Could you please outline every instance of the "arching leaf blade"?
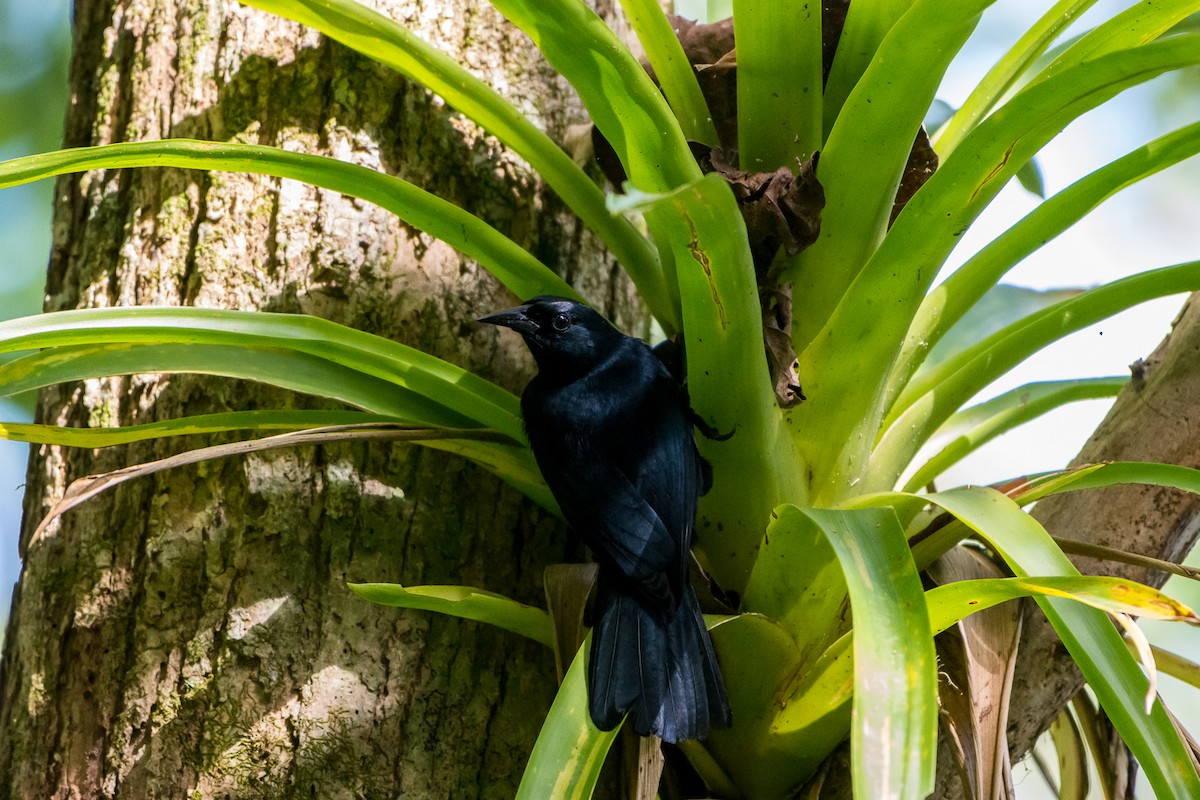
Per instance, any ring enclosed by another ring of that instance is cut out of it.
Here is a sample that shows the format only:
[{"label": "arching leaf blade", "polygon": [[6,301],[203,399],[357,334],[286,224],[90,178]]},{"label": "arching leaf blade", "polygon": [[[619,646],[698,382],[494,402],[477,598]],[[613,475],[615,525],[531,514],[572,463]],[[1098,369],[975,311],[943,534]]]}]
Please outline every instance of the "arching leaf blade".
[{"label": "arching leaf blade", "polygon": [[663,12],[662,6],[655,0],[621,0],[622,7],[644,50],[660,86],[674,113],[685,136],[689,140],[715,147],[720,144],[714,124],[695,74],[669,21]]},{"label": "arching leaf blade", "polygon": [[[793,321],[793,342],[798,353],[815,339],[884,236],[898,186],[915,139],[947,67],[974,30],[980,13],[995,0],[966,0],[949,4],[932,0],[916,0],[885,34],[865,71],[850,92],[821,148],[818,175],[826,194],[819,239],[787,264],[785,276],[794,282],[794,295],[805,298],[805,312]],[[850,26],[856,11],[852,4],[846,26]]]},{"label": "arching leaf blade", "polygon": [[[946,445],[922,465],[907,481],[903,491],[916,491],[929,484],[950,467],[991,440],[1044,414],[1070,403],[1114,397],[1128,382],[1127,376],[1044,382],[1025,385],[952,416],[932,435],[931,440],[947,440]],[[890,469],[888,464],[872,463],[872,469]],[[897,465],[889,465],[894,472]]]},{"label": "arching leaf blade", "polygon": [[481,219],[401,179],[363,167],[326,157],[297,153],[267,146],[175,139],[162,141],[122,143],[57,151],[0,162],[0,189],[63,174],[90,170],[142,167],[161,167],[250,173],[292,179],[366,200],[373,203],[476,260],[521,299],[548,293],[580,299],[579,293],[529,253]]},{"label": "arching leaf blade", "polygon": [[[1023,90],[977,127],[910,201],[816,340],[798,356],[810,399],[791,416],[814,471],[814,499],[833,504],[855,492],[872,490],[860,481],[869,449],[876,436],[886,401],[885,388],[902,340],[931,282],[961,234],[1018,168],[1071,120],[1123,90],[1163,73],[1200,62],[1200,35],[1180,35],[1134,49],[1109,54]],[[821,437],[806,439],[804,432],[816,418],[820,420]]]},{"label": "arching leaf blade", "polygon": [[1059,576],[1041,577],[988,578],[953,582],[933,588],[925,594],[934,633],[939,633],[973,613],[1009,600],[1024,597],[1055,597],[1077,602],[1108,613],[1118,613],[1161,620],[1200,623],[1192,609],[1157,590],[1133,581],[1105,576]]},{"label": "arching leaf blade", "polygon": [[387,606],[432,611],[474,621],[483,622],[521,635],[552,648],[553,632],[549,616],[545,610],[524,604],[498,594],[463,585],[433,585],[406,587],[398,584],[373,583],[350,583],[346,585],[359,596],[371,602]]},{"label": "arching leaf blade", "polygon": [[996,106],[1017,81],[1049,47],[1063,30],[1088,8],[1094,4],[1096,0],[1060,0],[1032,25],[975,86],[962,105],[932,140],[940,158],[949,155],[966,134]]},{"label": "arching leaf blade", "polygon": [[596,728],[589,715],[585,673],[590,647],[590,635],[571,663],[557,694],[528,761],[516,796],[518,800],[590,800],[604,760],[621,727],[605,732]]},{"label": "arching leaf blade", "polygon": [[886,429],[870,458],[889,468],[877,472],[871,487],[882,489],[895,468],[903,468],[934,431],[971,397],[1034,353],[1069,334],[1151,299],[1200,289],[1200,261],[1148,271],[1095,288],[1043,310],[1005,328],[914,379],[901,395],[885,423]]},{"label": "arching leaf blade", "polygon": [[550,64],[574,86],[598,129],[612,145],[634,186],[645,192],[668,192],[700,178],[700,170],[688,147],[679,124],[663,96],[634,57],[610,28],[581,0],[492,0],[493,5],[531,38]]},{"label": "arching leaf blade", "polygon": [[1037,75],[1033,77],[1034,82],[1045,80],[1073,67],[1107,54],[1144,45],[1159,38],[1189,16],[1200,11],[1200,4],[1193,0],[1140,0],[1124,10],[1112,16],[1073,42]]},{"label": "arching leaf blade", "polygon": [[113,376],[153,373],[166,374],[191,373],[249,380],[342,403],[402,421],[435,426],[468,427],[476,423],[469,418],[450,411],[437,402],[380,379],[306,353],[233,344],[164,343],[117,343],[65,345],[45,350],[0,365],[0,392],[8,396],[61,383]]},{"label": "arching leaf blade", "polygon": [[997,284],[1011,268],[1073,225],[1113,195],[1147,177],[1200,153],[1200,123],[1195,123],[1158,138],[1087,175],[1040,204],[1029,214],[981,249],[923,299],[912,323],[888,383],[887,394],[889,404],[920,367],[927,364],[938,345],[949,333]]},{"label": "arching leaf blade", "polygon": [[854,637],[854,720],[851,733],[852,771],[855,796],[878,798],[925,798],[933,789],[936,742],[937,693],[936,660],[921,584],[901,527],[892,509],[837,510],[805,509],[786,505],[775,510],[782,525],[795,516],[804,515],[821,526],[843,567],[858,635]]},{"label": "arching leaf blade", "polygon": [[56,312],[0,322],[0,353],[61,346],[112,344],[200,344],[270,348],[307,354],[408,390],[425,399],[436,398],[437,403],[455,413],[502,432],[517,442],[525,442],[517,397],[462,368],[405,345],[312,316],[193,308],[124,307]]},{"label": "arching leaf blade", "polygon": [[402,421],[360,411],[338,411],[274,409],[270,410],[241,411],[198,415],[120,427],[78,428],[26,423],[0,423],[0,438],[16,441],[93,449],[171,437],[204,435],[242,431],[265,433],[302,430],[308,428],[382,421],[397,422]]}]

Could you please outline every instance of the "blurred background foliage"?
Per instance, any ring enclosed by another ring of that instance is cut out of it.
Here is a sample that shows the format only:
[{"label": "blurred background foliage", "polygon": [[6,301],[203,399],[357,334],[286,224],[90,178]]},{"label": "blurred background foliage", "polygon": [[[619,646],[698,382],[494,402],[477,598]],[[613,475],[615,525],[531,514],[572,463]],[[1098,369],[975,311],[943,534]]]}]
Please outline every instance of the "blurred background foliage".
[{"label": "blurred background foliage", "polygon": [[[70,50],[70,3],[65,0],[0,0],[0,160],[60,147],[63,122],[68,100],[67,67]],[[41,182],[0,192],[0,315],[3,319],[36,313],[41,310],[44,274],[50,245],[53,182]],[[0,440],[0,639],[2,643],[12,590],[19,568],[16,545],[28,445]],[[32,420],[33,396],[0,401],[0,419],[12,421]]]}]

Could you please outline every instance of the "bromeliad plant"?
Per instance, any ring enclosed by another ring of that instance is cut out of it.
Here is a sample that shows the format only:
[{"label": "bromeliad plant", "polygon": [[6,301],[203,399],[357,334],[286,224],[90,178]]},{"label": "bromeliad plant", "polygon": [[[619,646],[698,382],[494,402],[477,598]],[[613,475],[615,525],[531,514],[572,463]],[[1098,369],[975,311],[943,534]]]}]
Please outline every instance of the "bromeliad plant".
[{"label": "bromeliad plant", "polygon": [[[708,423],[735,436],[701,445],[716,478],[700,509],[699,558],[726,595],[740,597],[740,613],[709,620],[731,694],[735,726],[683,749],[715,797],[792,797],[840,741],[851,739],[853,789],[860,798],[921,798],[933,790],[939,687],[934,637],[975,612],[1015,597],[1035,597],[1160,798],[1200,797],[1200,778],[1189,745],[1155,695],[1152,659],[1141,670],[1109,614],[1140,644],[1131,615],[1198,621],[1191,611],[1139,583],[1081,575],[1023,506],[1056,492],[1138,481],[1200,491],[1200,471],[1160,465],[1107,463],[1041,477],[1004,492],[992,488],[924,489],[963,453],[1035,415],[1078,399],[1115,395],[1123,378],[1044,383],[962,411],[973,395],[1034,352],[1067,334],[1150,298],[1200,288],[1200,261],[1156,269],[1086,291],[998,305],[1004,273],[1118,190],[1200,151],[1200,123],[1184,126],[1106,165],[1049,199],[934,288],[933,281],[961,234],[1015,175],[1069,122],[1129,87],[1200,62],[1200,35],[1171,32],[1200,2],[1141,2],[1050,52],[1087,0],[1058,0],[1007,53],[932,139],[941,165],[890,220],[914,141],[945,72],[991,0],[857,0],[849,6],[831,63],[822,66],[822,41],[840,32],[815,6],[735,0],[737,142],[723,141],[697,76],[657,2],[621,0],[659,84],[581,0],[492,0],[576,89],[627,178],[623,196],[606,195],[569,156],[483,82],[399,25],[349,0],[248,0],[249,4],[306,24],[426,86],[528,161],[619,259],[665,333],[684,338],[692,404]],[[0,324],[2,351],[35,351],[0,367],[6,395],[71,380],[140,372],[195,372],[244,378],[343,402],[352,412],[235,412],[114,430],[5,424],[9,439],[91,447],[208,431],[286,432],[246,447],[317,441],[323,436],[407,436],[478,462],[551,510],[555,508],[528,450],[515,397],[470,373],[404,346],[315,318],[196,309],[124,308],[49,314]],[[76,171],[148,166],[249,172],[291,178],[372,201],[477,260],[518,297],[579,294],[536,259],[478,219],[402,180],[336,160],[250,145],[173,140],[60,151],[0,164],[0,186]],[[588,718],[581,656],[574,658],[520,786],[522,798],[587,797],[614,734],[598,732]],[[729,170],[702,171],[688,142],[706,145],[720,162],[735,144],[743,179],[769,174],[816,173],[826,201],[813,246],[762,248],[743,223]],[[551,646],[555,636],[548,614],[475,588],[363,585],[356,590],[369,600],[488,621]],[[796,312],[783,348],[796,362],[767,365],[760,297],[765,287],[792,287]],[[995,751],[1003,721],[989,732],[943,695],[951,735]],[[988,792],[1008,764],[985,759],[964,769],[973,791]],[[949,640],[940,659],[961,685],[978,666]],[[1008,315],[998,332],[978,334],[972,310],[999,305]],[[799,376],[807,401],[781,403],[775,387]],[[951,444],[923,463],[917,455],[932,438],[951,434]],[[65,503],[78,503],[122,475],[77,490]],[[978,541],[1005,570],[958,543]],[[926,569],[940,586],[922,588]]]}]

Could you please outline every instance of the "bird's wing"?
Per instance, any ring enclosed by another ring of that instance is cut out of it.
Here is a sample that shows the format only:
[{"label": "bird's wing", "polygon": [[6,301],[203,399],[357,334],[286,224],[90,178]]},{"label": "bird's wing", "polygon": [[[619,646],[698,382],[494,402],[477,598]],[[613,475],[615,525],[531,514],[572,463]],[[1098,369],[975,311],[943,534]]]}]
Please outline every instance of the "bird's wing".
[{"label": "bird's wing", "polygon": [[542,470],[571,527],[578,532],[602,560],[613,566],[636,586],[643,598],[664,609],[673,609],[677,600],[677,589],[667,577],[680,558],[677,540],[656,511],[624,472],[610,462],[594,459],[572,466],[570,472],[552,467]]}]

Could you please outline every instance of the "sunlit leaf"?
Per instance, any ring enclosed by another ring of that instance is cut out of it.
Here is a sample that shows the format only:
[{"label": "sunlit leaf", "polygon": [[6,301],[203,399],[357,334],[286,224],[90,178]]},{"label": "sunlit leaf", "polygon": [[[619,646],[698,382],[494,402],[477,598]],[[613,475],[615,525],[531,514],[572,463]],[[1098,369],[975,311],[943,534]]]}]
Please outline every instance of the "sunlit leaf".
[{"label": "sunlit leaf", "polygon": [[291,409],[243,411],[199,415],[122,427],[74,428],[43,424],[0,423],[0,438],[25,442],[87,448],[99,448],[169,437],[198,435],[239,431],[266,432],[294,431],[309,428],[372,422],[402,422],[378,415],[353,411],[290,410]]},{"label": "sunlit leaf", "polygon": [[58,175],[89,170],[140,167],[169,167],[216,171],[234,171],[293,179],[372,202],[476,260],[519,297],[526,298],[541,294],[555,294],[579,299],[581,295],[530,254],[481,219],[401,179],[357,165],[325,157],[292,152],[268,146],[175,139],[163,141],[125,143],[57,151],[0,162],[0,189]]},{"label": "sunlit leaf", "polygon": [[[814,501],[836,503],[851,494],[876,489],[860,480],[887,398],[882,389],[921,299],[961,235],[1021,165],[1074,118],[1128,88],[1163,73],[1200,62],[1200,39],[1180,35],[1128,51],[1111,53],[1027,88],[991,115],[971,133],[905,207],[818,337],[798,356],[809,402],[794,410],[792,418],[813,470]],[[962,397],[946,415],[956,410],[967,399]],[[836,272],[837,264],[828,263],[823,268]]]},{"label": "sunlit leaf", "polygon": [[1101,286],[1042,310],[1006,327],[915,378],[901,394],[884,423],[887,428],[872,456],[876,463],[884,466],[875,473],[874,489],[891,482],[895,470],[908,463],[921,444],[968,399],[1034,353],[1070,334],[1150,299],[1200,289],[1200,261],[1142,272]]},{"label": "sunlit leaf", "polygon": [[967,455],[998,436],[1044,414],[1073,402],[1113,397],[1128,383],[1128,377],[1119,377],[1043,382],[1025,385],[978,405],[965,409],[949,418],[931,437],[931,443],[945,442],[944,446],[911,476],[905,486],[904,491],[916,491],[930,483],[944,471]]},{"label": "sunlit leaf", "polygon": [[590,645],[590,636],[572,662],[560,687],[529,758],[516,796],[518,800],[589,800],[608,751],[620,730],[620,724],[608,733],[597,729],[589,716],[585,673]]},{"label": "sunlit leaf", "polygon": [[[804,298],[804,314],[797,315],[792,330],[797,353],[803,351],[817,336],[883,238],[897,188],[922,119],[932,103],[945,70],[976,27],[979,15],[994,0],[961,0],[957,2],[876,0],[851,6],[827,87],[826,118],[833,122],[821,152],[819,176],[826,193],[819,240],[790,263],[786,277],[793,279],[795,296]],[[836,111],[839,90],[847,90],[845,103]],[[871,60],[865,69],[860,66],[864,55]],[[844,63],[847,74],[841,78]]]},{"label": "sunlit leaf", "polygon": [[616,151],[632,183],[646,192],[672,191],[700,177],[700,172],[676,119],[662,95],[634,57],[612,31],[586,4],[577,0],[492,0],[492,4],[507,18],[528,34],[550,64],[576,89],[596,126]]},{"label": "sunlit leaf", "polygon": [[518,602],[498,594],[460,585],[434,585],[407,587],[396,584],[368,583],[351,583],[347,586],[358,595],[374,603],[396,607],[432,611],[479,622],[484,622],[524,636],[549,647],[553,645],[553,632],[549,616],[544,610]]},{"label": "sunlit leaf", "polygon": [[[983,299],[1012,267],[1066,230],[1119,191],[1200,152],[1200,123],[1194,123],[1156,139],[1081,178],[1047,200],[982,248],[924,298],[908,332],[899,358],[888,383],[887,402],[895,398],[918,367],[930,360],[931,348],[938,349],[938,343]],[[948,334],[952,342],[958,338],[958,332]]]},{"label": "sunlit leaf", "polygon": [[740,168],[750,172],[772,172],[782,166],[794,169],[799,161],[806,159],[823,146],[822,121],[822,24],[821,7],[815,3],[798,4],[776,0],[734,0],[734,24],[737,47],[737,86],[738,148]]},{"label": "sunlit leaf", "polygon": [[656,78],[676,117],[687,139],[714,147],[720,145],[717,132],[695,74],[660,4],[654,0],[621,0],[622,8],[645,51]]},{"label": "sunlit leaf", "polygon": [[743,797],[783,797],[789,789],[812,774],[828,752],[842,740],[848,730],[848,713],[825,728],[793,737],[777,737],[772,726],[782,684],[795,669],[798,659],[796,648],[786,631],[768,618],[755,614],[742,614],[720,622],[711,628],[712,637],[729,693],[733,723],[730,729],[713,731],[703,745]]},{"label": "sunlit leaf", "polygon": [[852,776],[856,796],[876,798],[925,798],[933,789],[936,736],[936,661],[921,585],[902,531],[891,509],[848,511],[805,509],[781,505],[776,511],[782,524],[802,515],[817,523],[826,534],[844,570],[855,620],[853,724],[851,731]]},{"label": "sunlit leaf", "polygon": [[[501,431],[516,441],[525,441],[518,400],[510,393],[464,369],[405,345],[319,318],[300,315],[190,308],[130,307],[57,312],[0,323],[0,352],[96,345],[198,345],[281,351],[306,355],[314,368],[323,360],[343,378],[349,370],[377,380],[379,406],[386,403],[383,386],[390,383],[392,392],[408,391],[423,403],[434,403],[485,426]],[[233,362],[221,374],[253,380],[264,364],[257,360],[242,367]],[[321,396],[337,397],[336,381],[330,380],[325,391],[311,391]],[[169,364],[158,364],[136,370],[151,372],[169,368]],[[388,413],[373,403],[362,407]]]},{"label": "sunlit leaf", "polygon": [[1029,315],[1055,304],[1079,295],[1085,289],[1075,288],[1036,289],[999,283],[980,297],[928,352],[921,367],[926,370],[946,361],[957,352],[964,350]]},{"label": "sunlit leaf", "polygon": [[969,131],[996,106],[1017,81],[1051,45],[1062,31],[1084,11],[1094,4],[1096,0],[1059,0],[1024,32],[1018,40],[975,86],[961,107],[934,139],[935,148],[941,157],[947,156]]},{"label": "sunlit leaf", "polygon": [[[190,450],[174,455],[104,473],[84,476],[71,482],[58,500],[40,521],[33,535],[35,541],[64,513],[127,481],[206,461],[274,449],[348,441],[408,441],[426,444],[442,441],[459,440],[456,452],[490,466],[487,451],[512,447],[503,443],[506,438],[493,431],[478,429],[432,429],[383,423],[368,423],[299,430],[256,439],[216,445]],[[521,462],[511,458],[502,465],[509,468],[497,473],[533,498],[547,504],[546,508],[556,508],[540,480],[540,474],[532,475],[517,468]]]},{"label": "sunlit leaf", "polygon": [[957,581],[936,587],[926,594],[933,631],[937,633],[975,612],[1018,597],[1052,597],[1068,599],[1114,614],[1129,614],[1154,619],[1200,624],[1200,620],[1191,609],[1156,590],[1130,580],[1103,576],[1062,576],[1045,578],[1033,577],[993,578]]}]

